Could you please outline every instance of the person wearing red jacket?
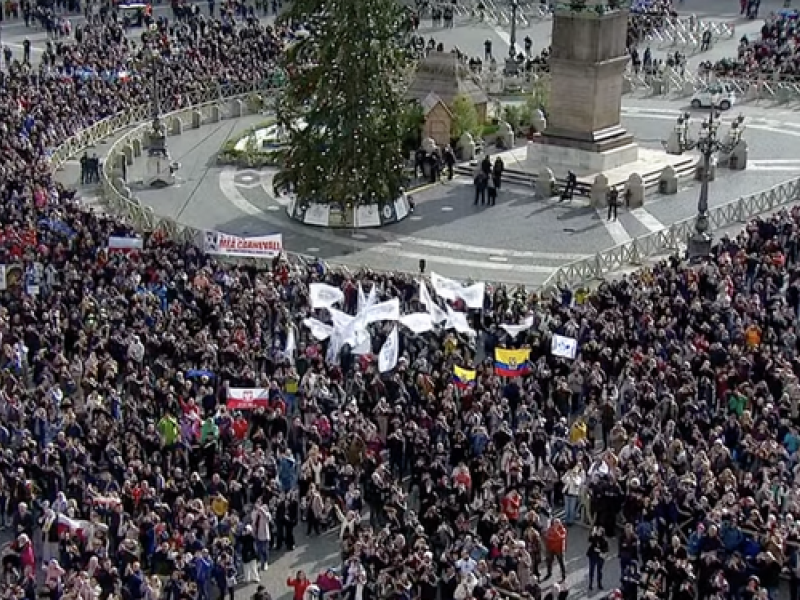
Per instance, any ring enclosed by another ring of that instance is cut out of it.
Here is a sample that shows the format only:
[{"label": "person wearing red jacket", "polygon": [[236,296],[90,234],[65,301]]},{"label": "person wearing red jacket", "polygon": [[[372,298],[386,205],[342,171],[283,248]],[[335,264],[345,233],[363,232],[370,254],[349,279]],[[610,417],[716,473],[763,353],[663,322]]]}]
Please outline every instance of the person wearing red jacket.
[{"label": "person wearing red jacket", "polygon": [[552,569],[554,560],[557,560],[561,574],[561,582],[565,581],[566,577],[565,562],[564,557],[566,549],[566,539],[567,533],[566,529],[559,519],[553,519],[552,523],[545,533],[544,538],[546,553],[546,560],[547,572],[545,579],[552,577]]},{"label": "person wearing red jacket", "polygon": [[293,600],[303,600],[305,592],[311,583],[308,579],[304,571],[298,570],[296,574],[295,578],[287,578],[287,586],[293,588]]}]

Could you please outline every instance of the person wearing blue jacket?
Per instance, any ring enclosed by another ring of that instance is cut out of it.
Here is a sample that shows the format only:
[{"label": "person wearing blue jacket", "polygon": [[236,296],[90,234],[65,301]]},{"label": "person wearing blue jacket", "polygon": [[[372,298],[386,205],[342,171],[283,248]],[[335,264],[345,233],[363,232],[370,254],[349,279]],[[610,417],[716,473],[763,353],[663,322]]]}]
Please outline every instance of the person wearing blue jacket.
[{"label": "person wearing blue jacket", "polygon": [[197,583],[199,595],[199,600],[211,600],[210,587],[213,570],[213,562],[210,557],[208,549],[204,549],[195,553],[195,558],[193,562],[195,579]]}]

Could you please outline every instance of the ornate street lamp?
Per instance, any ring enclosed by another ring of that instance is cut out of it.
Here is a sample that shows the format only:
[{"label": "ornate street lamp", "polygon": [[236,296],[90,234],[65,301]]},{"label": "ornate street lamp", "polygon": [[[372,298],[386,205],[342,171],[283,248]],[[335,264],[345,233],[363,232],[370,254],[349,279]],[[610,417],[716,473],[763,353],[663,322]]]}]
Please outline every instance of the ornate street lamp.
[{"label": "ornate street lamp", "polygon": [[[685,150],[697,149],[701,155],[700,177],[701,181],[701,186],[693,235],[688,239],[688,253],[690,260],[698,261],[710,256],[713,239],[708,214],[709,185],[712,178],[712,163],[715,154],[719,152],[729,154],[740,142],[743,129],[744,116],[740,115],[731,124],[731,130],[725,140],[720,139],[719,127],[721,123],[716,108],[712,107],[709,117],[703,123],[696,140],[691,140],[684,138]],[[688,123],[686,131],[688,136]]]},{"label": "ornate street lamp", "polygon": [[509,57],[515,60],[516,54],[516,32],[518,12],[519,5],[518,4],[518,0],[511,0],[511,23],[510,40]]},{"label": "ornate street lamp", "polygon": [[519,5],[517,0],[511,0],[511,27],[509,45],[509,55],[506,61],[505,71],[506,75],[513,76],[518,73],[519,67],[516,58],[517,51],[516,46],[516,32]]},{"label": "ornate street lamp", "polygon": [[160,88],[158,78],[161,61],[161,55],[155,47],[151,46],[145,50],[145,57],[150,66],[151,84],[151,127],[148,133],[147,160],[147,175],[145,179],[145,185],[157,188],[163,188],[175,183],[175,173],[179,165],[175,163],[171,163],[167,147],[167,134],[165,125],[161,120]]}]

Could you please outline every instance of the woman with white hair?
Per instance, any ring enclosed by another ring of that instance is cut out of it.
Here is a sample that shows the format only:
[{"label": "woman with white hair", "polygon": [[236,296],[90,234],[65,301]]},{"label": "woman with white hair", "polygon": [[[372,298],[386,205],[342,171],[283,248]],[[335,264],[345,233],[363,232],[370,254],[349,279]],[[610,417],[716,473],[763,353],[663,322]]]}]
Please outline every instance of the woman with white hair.
[{"label": "woman with white hair", "polygon": [[251,525],[246,525],[240,538],[241,551],[244,574],[244,580],[246,583],[259,582],[260,580],[258,569],[256,546],[253,530]]}]

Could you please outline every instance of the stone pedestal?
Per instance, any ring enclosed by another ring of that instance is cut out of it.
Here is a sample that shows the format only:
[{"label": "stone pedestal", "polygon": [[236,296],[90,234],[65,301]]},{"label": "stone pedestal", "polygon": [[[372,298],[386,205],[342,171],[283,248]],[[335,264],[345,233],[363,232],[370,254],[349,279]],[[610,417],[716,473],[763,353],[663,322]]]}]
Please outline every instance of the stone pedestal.
[{"label": "stone pedestal", "polygon": [[555,195],[556,179],[552,170],[544,166],[541,170],[535,184],[537,195],[542,198],[550,198]]},{"label": "stone pedestal", "polygon": [[547,129],[544,136],[548,145],[564,146],[599,153],[630,145],[634,138],[623,129],[620,119],[623,77],[629,58],[626,48],[628,10],[609,10],[605,0],[587,0],[584,10],[573,11],[566,5],[559,5],[554,14],[551,53],[548,60],[551,72],[550,111]]},{"label": "stone pedestal", "polygon": [[607,197],[610,188],[608,178],[600,172],[595,178],[591,190],[591,203],[594,208],[601,208],[607,205]]},{"label": "stone pedestal", "polygon": [[677,194],[679,186],[679,179],[677,171],[673,166],[666,166],[662,172],[659,179],[659,193],[671,195]]},{"label": "stone pedestal", "polygon": [[471,133],[465,132],[458,141],[458,148],[462,160],[466,161],[470,161],[475,158],[476,150],[476,145]]},{"label": "stone pedestal", "polygon": [[504,149],[512,149],[515,145],[515,135],[510,125],[504,121],[500,121],[498,131],[497,138]]},{"label": "stone pedestal", "polygon": [[725,163],[728,168],[732,170],[744,170],[747,166],[749,152],[747,142],[741,139],[738,143],[726,157]]},{"label": "stone pedestal", "polygon": [[626,48],[628,9],[611,10],[606,0],[586,0],[582,10],[572,10],[570,4],[558,4],[554,13],[551,54],[548,60],[551,74],[549,111],[546,129],[528,154],[528,160],[535,163],[534,169],[544,164],[558,171],[568,169],[590,173],[598,173],[638,161],[638,150],[632,138],[621,125],[621,100],[623,93],[624,74],[629,58]]},{"label": "stone pedestal", "polygon": [[676,155],[680,155],[683,153],[682,138],[683,133],[676,128],[670,134],[667,141],[665,150],[669,154]]},{"label": "stone pedestal", "polygon": [[645,185],[642,176],[636,173],[630,174],[630,176],[626,185],[625,194],[629,204],[629,208],[633,209],[642,207],[644,203],[645,191]]},{"label": "stone pedestal", "polygon": [[615,169],[637,161],[639,156],[639,147],[633,143],[600,152],[566,145],[554,145],[543,143],[541,137],[528,144],[526,160],[532,165],[549,167],[558,172],[569,170],[582,173],[596,173]]}]

